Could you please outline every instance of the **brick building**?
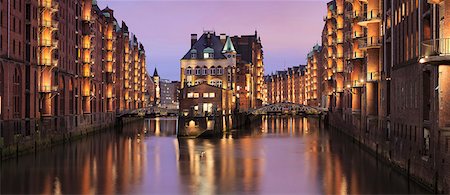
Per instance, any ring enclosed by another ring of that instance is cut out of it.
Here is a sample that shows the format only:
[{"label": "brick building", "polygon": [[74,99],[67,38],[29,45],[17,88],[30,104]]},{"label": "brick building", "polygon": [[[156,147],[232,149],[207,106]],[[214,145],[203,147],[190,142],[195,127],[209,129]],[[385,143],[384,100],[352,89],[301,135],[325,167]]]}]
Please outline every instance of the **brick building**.
[{"label": "brick building", "polygon": [[[251,108],[255,108],[262,105],[263,69],[262,46],[259,38],[255,31],[255,35],[230,37],[224,34],[217,35],[212,31],[205,31],[202,36],[198,39],[196,34],[191,34],[191,48],[181,60],[180,111],[186,114],[191,113],[193,108],[195,112],[204,113],[206,107],[195,103],[203,104],[201,102],[195,101],[187,97],[189,91],[196,89],[201,90],[210,90],[218,92],[215,88],[207,87],[196,87],[203,83],[223,89],[220,96],[228,99],[222,99],[223,102],[216,108],[220,109],[218,113],[229,114],[237,108],[240,111],[247,111]],[[213,93],[208,91],[194,91],[194,93],[203,94],[208,94]],[[220,97],[217,94],[213,97]],[[209,113],[211,108],[207,108]]]},{"label": "brick building", "polygon": [[[0,146],[9,146],[16,143],[24,146],[35,141],[42,142],[79,133],[82,130],[88,130],[113,124],[115,120],[115,112],[144,106],[145,81],[145,52],[142,45],[132,48],[134,52],[140,54],[134,59],[137,64],[132,70],[138,70],[132,78],[127,72],[131,69],[127,66],[126,54],[129,53],[129,44],[138,44],[136,37],[133,43],[129,41],[128,30],[124,22],[120,27],[114,17],[113,10],[108,8],[100,9],[94,0],[83,0],[61,1],[50,0],[30,1],[16,0],[18,1],[0,1],[1,20],[0,49]],[[127,96],[129,85],[136,87],[134,99],[130,100]],[[130,78],[136,79],[134,83],[124,84]],[[133,107],[129,107],[127,101],[137,102]]]},{"label": "brick building", "polygon": [[307,76],[306,75],[307,67],[308,66],[304,65],[297,66],[291,67],[286,70],[282,71],[278,71],[274,74],[269,75],[265,76],[265,84],[267,88],[267,104],[274,104],[284,102],[288,102],[300,104],[307,104],[307,95],[306,80]]},{"label": "brick building", "polygon": [[448,27],[450,22],[450,1],[446,0],[425,1],[367,0],[352,1],[334,0],[327,4],[327,14],[324,19],[325,25],[322,34],[322,64],[324,68],[321,93],[323,105],[329,109],[330,124],[341,129],[411,176],[417,178],[431,189],[449,191],[450,171],[450,133],[449,129],[450,111],[448,79],[450,58],[450,31]]}]

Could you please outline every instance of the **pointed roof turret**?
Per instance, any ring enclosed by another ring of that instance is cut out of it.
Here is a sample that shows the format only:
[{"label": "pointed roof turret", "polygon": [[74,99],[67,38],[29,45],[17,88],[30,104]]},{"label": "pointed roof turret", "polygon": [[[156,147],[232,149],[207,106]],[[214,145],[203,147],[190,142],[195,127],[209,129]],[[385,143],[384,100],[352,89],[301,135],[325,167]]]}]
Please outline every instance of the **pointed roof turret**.
[{"label": "pointed roof turret", "polygon": [[156,67],[154,70],[153,77],[154,77],[158,76],[159,77],[158,73]]},{"label": "pointed roof turret", "polygon": [[228,36],[225,44],[223,49],[223,53],[231,52],[235,52],[236,51],[232,42],[229,36]]}]

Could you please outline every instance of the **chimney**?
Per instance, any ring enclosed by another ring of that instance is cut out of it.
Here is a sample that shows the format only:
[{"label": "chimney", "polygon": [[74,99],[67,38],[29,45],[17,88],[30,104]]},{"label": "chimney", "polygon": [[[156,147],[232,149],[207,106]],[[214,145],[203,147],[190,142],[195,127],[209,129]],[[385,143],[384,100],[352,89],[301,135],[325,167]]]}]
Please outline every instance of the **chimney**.
[{"label": "chimney", "polygon": [[220,39],[223,45],[226,41],[226,34],[222,33],[220,35]]},{"label": "chimney", "polygon": [[191,34],[191,49],[193,46],[197,41],[197,34]]}]

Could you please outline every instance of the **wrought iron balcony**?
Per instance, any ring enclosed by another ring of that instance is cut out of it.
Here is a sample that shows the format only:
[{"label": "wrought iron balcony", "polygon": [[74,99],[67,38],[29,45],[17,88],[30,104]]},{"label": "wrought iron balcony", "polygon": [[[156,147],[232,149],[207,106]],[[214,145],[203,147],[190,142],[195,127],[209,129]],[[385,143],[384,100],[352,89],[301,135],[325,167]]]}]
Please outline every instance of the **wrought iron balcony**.
[{"label": "wrought iron balcony", "polygon": [[377,72],[368,72],[367,75],[366,81],[369,82],[375,82],[379,80],[379,73]]},{"label": "wrought iron balcony", "polygon": [[365,49],[380,48],[382,45],[382,37],[374,36],[375,37],[370,37],[364,38],[359,40],[359,49]]},{"label": "wrought iron balcony", "polygon": [[362,15],[359,19],[358,25],[365,26],[370,23],[379,22],[381,22],[381,13],[379,9],[373,9],[367,12],[364,12],[362,13],[366,15]]},{"label": "wrought iron balcony", "polygon": [[58,86],[54,86],[42,85],[44,86],[40,86],[39,90],[40,88],[39,92],[44,93],[48,93],[57,92],[58,90]]},{"label": "wrought iron balcony", "polygon": [[425,63],[434,64],[438,65],[442,63],[446,63],[450,62],[450,38],[442,38],[440,39],[423,41],[421,44],[421,57],[419,61],[421,63]]},{"label": "wrought iron balcony", "polygon": [[364,86],[364,82],[360,80],[356,80],[352,81],[352,87],[355,88],[362,88]]}]

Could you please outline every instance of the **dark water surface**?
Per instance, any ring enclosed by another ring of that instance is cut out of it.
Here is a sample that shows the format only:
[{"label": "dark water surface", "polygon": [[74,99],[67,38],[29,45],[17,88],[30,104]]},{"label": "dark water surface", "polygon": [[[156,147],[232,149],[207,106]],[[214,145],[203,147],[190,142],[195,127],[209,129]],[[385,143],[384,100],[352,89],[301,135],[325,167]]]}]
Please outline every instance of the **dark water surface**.
[{"label": "dark water surface", "polygon": [[264,117],[262,124],[256,124],[247,130],[234,131],[230,134],[224,135],[222,139],[176,139],[177,122],[175,118],[166,118],[148,119],[127,125],[121,130],[113,130],[87,137],[77,141],[3,162],[0,169],[0,190],[1,194],[18,193],[49,194],[151,194],[312,194],[327,194],[428,193],[415,183],[409,182],[406,178],[362,150],[349,139],[338,132],[326,129],[315,119],[280,117]]}]

